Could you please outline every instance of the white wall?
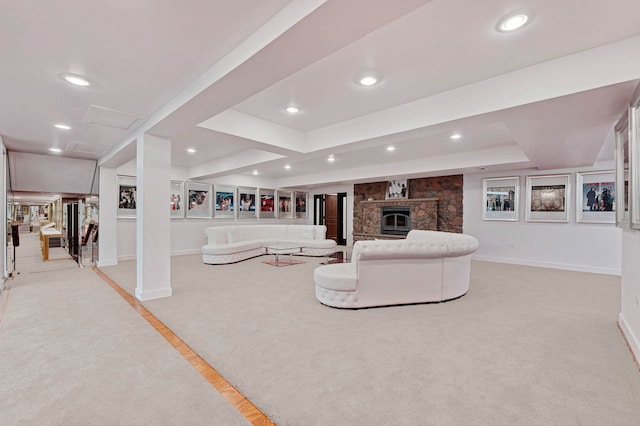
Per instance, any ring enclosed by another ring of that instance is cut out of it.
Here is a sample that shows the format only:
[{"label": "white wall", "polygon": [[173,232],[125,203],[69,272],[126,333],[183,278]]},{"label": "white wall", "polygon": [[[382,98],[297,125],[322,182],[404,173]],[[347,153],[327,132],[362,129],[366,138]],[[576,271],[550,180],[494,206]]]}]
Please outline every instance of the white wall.
[{"label": "white wall", "polygon": [[619,318],[620,325],[631,348],[635,355],[636,359],[640,361],[640,254],[640,231],[636,230],[625,229],[622,234],[622,275],[621,298],[621,312]]},{"label": "white wall", "polygon": [[[171,220],[171,255],[196,254],[201,252],[201,247],[207,243],[204,231],[205,227],[216,226],[222,226],[232,224],[254,225],[260,223],[274,223],[285,224],[294,223],[303,224],[312,223],[312,211],[308,211],[308,217],[283,219],[267,218],[215,218],[210,219],[180,218]],[[118,260],[130,260],[136,258],[136,218],[118,218],[117,243]],[[235,175],[222,178],[198,181],[204,183],[236,186],[257,187],[277,189],[277,184],[271,180],[253,176]],[[188,181],[188,169],[172,166],[171,175],[171,180]],[[117,175],[136,176],[135,160],[117,168]],[[307,204],[311,206],[311,200]]]},{"label": "white wall", "polygon": [[[463,206],[464,210],[463,225],[464,232],[475,236],[480,242],[480,247],[474,255],[473,259],[600,273],[621,275],[621,230],[613,224],[599,224],[577,223],[575,217],[575,170],[557,170],[541,172],[531,170],[527,171],[475,174],[465,174],[464,179]],[[524,214],[526,195],[525,187],[527,175],[561,174],[570,173],[571,199],[566,202],[569,207],[569,223],[541,222],[526,222]],[[520,176],[520,195],[519,199],[520,217],[518,222],[482,220],[483,205],[482,178]],[[613,170],[613,164],[603,164],[591,170],[583,169],[578,171],[594,171]]]}]

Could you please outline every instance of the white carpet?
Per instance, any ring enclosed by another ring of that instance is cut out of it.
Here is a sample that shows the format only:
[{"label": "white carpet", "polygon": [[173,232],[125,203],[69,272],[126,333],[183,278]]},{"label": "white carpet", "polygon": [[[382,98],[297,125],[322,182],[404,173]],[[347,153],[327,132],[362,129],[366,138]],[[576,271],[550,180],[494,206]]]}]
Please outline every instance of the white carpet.
[{"label": "white carpet", "polygon": [[[316,302],[312,275],[320,260],[311,258],[304,264],[278,268],[262,263],[262,257],[230,265],[203,265],[199,254],[172,258],[172,297],[148,302],[144,305],[175,332],[279,425],[414,425],[418,424],[529,425],[635,425],[640,417],[640,375],[616,325],[620,300],[620,277],[474,261],[470,293],[459,299],[445,303],[356,310],[337,310]],[[131,293],[135,286],[135,262],[122,262],[116,267],[101,268]]]},{"label": "white carpet", "polygon": [[22,235],[21,246],[17,248],[17,267],[20,272],[9,284],[9,288],[0,294],[0,425],[232,425],[247,424],[246,420],[121,297],[90,269],[80,269],[71,261],[38,262],[26,255],[37,249],[37,241]]}]

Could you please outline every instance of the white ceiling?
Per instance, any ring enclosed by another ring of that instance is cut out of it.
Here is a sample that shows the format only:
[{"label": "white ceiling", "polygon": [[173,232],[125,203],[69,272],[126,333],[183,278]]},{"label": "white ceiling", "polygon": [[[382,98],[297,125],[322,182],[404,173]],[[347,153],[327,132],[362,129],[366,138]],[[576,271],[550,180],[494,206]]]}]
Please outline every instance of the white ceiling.
[{"label": "white ceiling", "polygon": [[[184,168],[189,179],[219,179],[231,175],[250,175],[254,169],[280,187],[310,187],[338,182],[368,181],[394,176],[424,176],[453,173],[524,168],[549,169],[592,166],[595,162],[613,159],[611,129],[626,107],[640,76],[640,2],[633,0],[562,2],[555,0],[395,0],[233,0],[100,0],[59,0],[55,2],[0,2],[0,134],[11,156],[13,151],[50,156],[49,147],[63,148],[62,157],[92,160],[114,168],[134,158],[133,141],[143,132],[172,139],[172,165]],[[521,30],[506,35],[495,30],[498,19],[515,10],[528,10],[532,21]],[[13,179],[26,184],[12,189],[33,191],[41,177],[25,168]],[[59,77],[67,71],[84,75],[92,84],[88,87],[71,87]],[[374,72],[382,81],[370,88],[355,82],[365,72]],[[283,110],[292,103],[302,108],[300,114],[290,115]],[[448,136],[456,130],[463,138],[453,143]],[[66,132],[53,127],[56,122],[73,127]],[[42,191],[57,185],[42,182]],[[328,164],[327,155],[333,154],[337,161]],[[196,148],[197,154],[187,154],[186,147]],[[385,149],[391,143],[397,148],[391,153]]]}]

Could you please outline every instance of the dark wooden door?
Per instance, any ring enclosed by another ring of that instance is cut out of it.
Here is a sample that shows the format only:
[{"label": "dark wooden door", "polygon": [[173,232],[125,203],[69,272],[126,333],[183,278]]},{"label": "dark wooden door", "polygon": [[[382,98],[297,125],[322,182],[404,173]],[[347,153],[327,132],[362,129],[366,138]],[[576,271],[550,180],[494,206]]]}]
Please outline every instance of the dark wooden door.
[{"label": "dark wooden door", "polygon": [[325,197],[325,225],[327,228],[327,238],[337,241],[338,239],[338,198],[337,194],[327,194]]}]

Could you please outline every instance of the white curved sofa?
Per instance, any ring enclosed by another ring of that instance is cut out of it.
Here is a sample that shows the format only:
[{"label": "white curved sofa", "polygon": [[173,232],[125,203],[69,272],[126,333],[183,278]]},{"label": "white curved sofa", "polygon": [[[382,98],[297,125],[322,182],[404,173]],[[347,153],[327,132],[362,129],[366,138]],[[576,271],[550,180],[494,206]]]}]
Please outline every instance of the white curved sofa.
[{"label": "white curved sofa", "polygon": [[350,263],[330,264],[316,268],[314,272],[317,300],[326,305],[339,308],[357,308],[444,301],[463,296],[469,290],[470,270],[470,255],[477,249],[479,244],[477,239],[469,235],[435,231],[411,230],[404,240],[387,240],[357,241],[354,245]]},{"label": "white curved sofa", "polygon": [[313,256],[328,256],[335,253],[337,244],[334,240],[326,239],[326,227],[322,225],[298,225],[290,224],[284,225],[271,224],[267,225],[238,225],[206,227],[205,232],[208,239],[208,244],[202,247],[204,264],[224,264],[237,262],[261,255],[266,254],[265,246],[281,244],[288,244],[302,247],[301,252],[296,255]]}]

